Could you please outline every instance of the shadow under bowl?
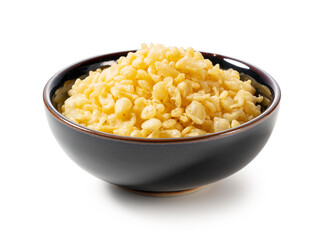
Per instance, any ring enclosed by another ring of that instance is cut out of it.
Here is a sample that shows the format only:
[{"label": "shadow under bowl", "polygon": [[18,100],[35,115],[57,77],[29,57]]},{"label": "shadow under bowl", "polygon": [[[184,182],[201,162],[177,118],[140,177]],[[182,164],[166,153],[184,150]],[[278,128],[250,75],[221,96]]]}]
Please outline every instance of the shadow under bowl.
[{"label": "shadow under bowl", "polygon": [[[219,64],[222,69],[233,68],[248,78],[253,78],[259,86],[260,84],[268,87],[270,93],[268,106],[264,106],[262,114],[250,121],[237,127],[220,132],[195,137],[166,139],[154,139],[125,137],[96,131],[77,124],[64,117],[57,109],[53,101],[53,97],[56,90],[69,80],[78,78],[93,70],[106,67],[121,56],[126,56],[129,51],[108,54],[84,60],[65,68],[57,73],[49,80],[44,89],[43,96],[48,121],[51,129],[56,139],[67,155],[81,167],[98,178],[116,185],[138,191],[151,192],[174,192],[183,191],[199,187],[219,180],[229,176],[246,166],[261,150],[268,140],[273,130],[277,117],[281,95],[280,88],[274,79],[264,71],[248,63],[232,58],[216,54],[202,52],[204,57],[211,60],[214,65]],[[260,91],[258,86],[256,91]]]}]

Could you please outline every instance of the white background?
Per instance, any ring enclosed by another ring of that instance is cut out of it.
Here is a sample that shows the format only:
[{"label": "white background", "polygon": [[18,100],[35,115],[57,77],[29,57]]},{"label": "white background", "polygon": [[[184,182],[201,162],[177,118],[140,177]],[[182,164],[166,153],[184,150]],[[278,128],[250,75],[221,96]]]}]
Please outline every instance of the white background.
[{"label": "white background", "polygon": [[[325,30],[326,16],[323,1],[204,1],[86,1],[30,1],[1,1],[0,6],[0,23],[1,27],[0,48],[1,147],[0,176],[0,239],[221,239],[326,239],[325,220],[326,213],[325,100],[326,91],[325,64],[326,44]],[[69,159],[58,145],[48,127],[42,99],[42,90],[48,79],[62,68],[82,59],[106,53],[140,48],[141,42],[150,43],[161,43],[168,46],[192,47],[197,50],[218,53],[247,61],[265,70],[277,80],[282,90],[281,108],[276,126],[272,136],[263,151],[247,167],[230,177],[192,194],[169,198],[159,198],[143,196],[127,192],[97,179],[82,170]]]}]

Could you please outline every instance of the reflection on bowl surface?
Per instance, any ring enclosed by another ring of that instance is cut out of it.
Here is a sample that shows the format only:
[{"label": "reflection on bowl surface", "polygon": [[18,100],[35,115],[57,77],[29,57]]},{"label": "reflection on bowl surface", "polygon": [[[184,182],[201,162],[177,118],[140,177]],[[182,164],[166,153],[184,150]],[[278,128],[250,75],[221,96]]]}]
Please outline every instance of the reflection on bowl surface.
[{"label": "reflection on bowl surface", "polygon": [[[51,129],[58,142],[70,158],[86,171],[107,182],[135,190],[151,192],[166,192],[181,191],[194,188],[214,182],[233,174],[249,163],[260,151],[268,140],[273,130],[278,112],[281,93],[279,87],[273,78],[260,69],[240,60],[210,53],[202,53],[204,57],[211,60],[213,64],[219,64],[222,69],[232,68],[240,72],[242,80],[252,79],[258,94],[265,96],[262,105],[262,114],[250,121],[237,127],[220,132],[196,137],[161,139],[135,138],[115,135],[96,131],[79,125],[67,119],[59,113],[53,100],[54,93],[66,81],[80,77],[92,70],[106,67],[121,56],[126,56],[129,51],[103,55],[81,61],[62,70],[52,77],[44,88],[43,97],[46,108],[46,114]],[[62,95],[63,100],[68,95]]]}]

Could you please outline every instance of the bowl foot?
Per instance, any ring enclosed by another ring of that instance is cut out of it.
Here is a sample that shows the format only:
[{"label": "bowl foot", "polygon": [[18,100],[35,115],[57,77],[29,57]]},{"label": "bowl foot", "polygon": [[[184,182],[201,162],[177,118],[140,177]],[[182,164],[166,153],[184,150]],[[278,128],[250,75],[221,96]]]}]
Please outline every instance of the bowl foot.
[{"label": "bowl foot", "polygon": [[135,193],[149,196],[162,197],[170,197],[183,195],[187,194],[192,193],[199,190],[200,188],[201,190],[204,186],[197,187],[189,189],[177,191],[163,192],[155,192],[147,191],[135,190],[130,188],[119,186],[121,188],[128,191]]}]

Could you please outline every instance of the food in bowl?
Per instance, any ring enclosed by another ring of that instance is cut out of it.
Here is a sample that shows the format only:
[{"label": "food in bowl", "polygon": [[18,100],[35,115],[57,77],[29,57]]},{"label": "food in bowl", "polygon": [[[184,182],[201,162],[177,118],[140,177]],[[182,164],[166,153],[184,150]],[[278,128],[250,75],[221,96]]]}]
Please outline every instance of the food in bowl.
[{"label": "food in bowl", "polygon": [[[263,96],[255,96],[255,89],[251,84],[251,80],[241,81],[239,72],[232,69],[224,70],[220,68],[218,64],[214,65],[209,59],[204,59],[201,53],[189,48],[166,47],[160,44],[148,46],[144,43],[141,49],[135,52],[130,52],[126,57],[121,57],[109,67],[102,70],[90,71],[88,76],[83,79],[79,78],[74,81],[67,81],[64,86],[54,94],[60,97],[60,91],[65,92],[71,87],[68,93],[69,97],[59,107],[59,111],[68,119],[85,127],[99,131],[118,135],[145,138],[168,138],[191,137],[222,131],[235,127],[247,122],[261,114],[261,108],[260,104],[263,100]],[[60,98],[54,98],[54,102],[58,102]]]}]

